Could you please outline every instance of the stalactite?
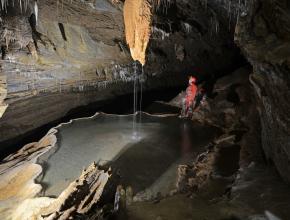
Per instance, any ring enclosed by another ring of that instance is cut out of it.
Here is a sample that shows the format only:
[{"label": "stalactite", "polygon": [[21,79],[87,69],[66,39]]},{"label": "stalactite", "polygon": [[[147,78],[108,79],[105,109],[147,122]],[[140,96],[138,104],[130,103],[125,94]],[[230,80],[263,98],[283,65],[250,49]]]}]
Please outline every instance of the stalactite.
[{"label": "stalactite", "polygon": [[159,27],[153,26],[152,28],[152,32],[155,36],[156,34],[158,38],[159,37],[161,36],[161,39],[163,40],[166,38],[164,37],[169,37],[170,35],[171,34],[164,31],[163,30],[158,28]]},{"label": "stalactite", "polygon": [[38,8],[37,1],[35,1],[34,8],[34,12],[36,21],[36,25],[38,21]]},{"label": "stalactite", "polygon": [[186,33],[190,33],[192,30],[192,26],[188,23],[183,23],[184,29]]},{"label": "stalactite", "polygon": [[215,12],[212,10],[211,13],[212,13],[211,22],[211,34],[218,34],[219,32],[219,28],[220,24],[217,16]]},{"label": "stalactite", "polygon": [[[18,0],[17,2],[20,8],[21,12],[24,11],[26,11],[28,8],[30,1],[31,0]],[[1,10],[3,10],[7,11],[7,7],[9,4],[13,4],[10,6],[15,7],[15,3],[14,1],[16,0],[10,1],[12,0],[0,0],[1,2]]]},{"label": "stalactite", "polygon": [[126,0],[124,6],[124,17],[125,25],[126,41],[129,46],[132,58],[139,61],[143,66],[145,63],[145,59],[147,46],[150,38],[151,30],[152,17],[151,8],[151,3],[146,0]]},{"label": "stalactite", "polygon": [[[171,0],[126,0],[124,6],[124,17],[125,25],[126,41],[129,46],[131,53],[132,58],[136,61],[137,60],[143,65],[145,64],[146,56],[146,52],[147,46],[149,42],[151,33],[152,13],[153,9],[157,10],[162,7],[164,11],[163,12],[167,13],[168,9],[171,5],[173,1]],[[164,40],[165,35],[162,37]]]},{"label": "stalactite", "polygon": [[155,10],[156,11],[161,9],[162,7],[163,13],[167,13],[167,12],[171,5],[173,1],[171,0],[153,0],[153,6]]}]

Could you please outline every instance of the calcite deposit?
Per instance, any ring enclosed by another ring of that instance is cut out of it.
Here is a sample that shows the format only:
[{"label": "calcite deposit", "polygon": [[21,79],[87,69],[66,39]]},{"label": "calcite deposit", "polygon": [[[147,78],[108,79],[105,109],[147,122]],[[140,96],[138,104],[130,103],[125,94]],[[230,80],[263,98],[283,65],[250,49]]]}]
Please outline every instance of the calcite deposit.
[{"label": "calcite deposit", "polygon": [[139,61],[143,65],[145,65],[146,59],[146,54],[147,46],[149,42],[151,34],[152,14],[151,8],[152,6],[149,1],[145,0],[126,0],[124,6],[124,18],[125,28],[126,40],[130,49],[131,54],[133,59]]}]

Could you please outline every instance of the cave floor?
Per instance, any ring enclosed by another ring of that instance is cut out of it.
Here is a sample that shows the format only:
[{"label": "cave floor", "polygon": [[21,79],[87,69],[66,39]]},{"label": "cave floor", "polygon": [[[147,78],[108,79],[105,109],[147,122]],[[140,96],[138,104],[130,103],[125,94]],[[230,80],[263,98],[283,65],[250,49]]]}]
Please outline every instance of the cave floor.
[{"label": "cave floor", "polygon": [[289,219],[290,200],[289,185],[283,182],[276,172],[271,168],[258,165],[256,166],[253,165],[244,170],[232,188],[232,196],[227,196],[224,194],[218,197],[213,196],[213,192],[219,192],[222,187],[216,187],[216,185],[211,185],[212,189],[208,188],[209,192],[207,195],[197,195],[193,196],[188,194],[179,194],[156,201],[149,201],[137,202],[127,207],[125,211],[121,212],[112,219],[125,220],[125,219],[132,220],[175,220],[179,219],[190,220],[262,220],[284,220]]},{"label": "cave floor", "polygon": [[176,219],[191,220],[195,219],[202,220],[209,220],[222,219],[230,216],[230,213],[237,209],[237,208],[228,204],[222,203],[217,204],[201,198],[200,197],[194,198],[189,198],[185,195],[177,195],[164,199],[157,203],[149,202],[145,202],[135,203],[131,206],[127,208],[126,212],[119,215],[116,219],[123,220],[127,219],[130,220],[178,220]]}]

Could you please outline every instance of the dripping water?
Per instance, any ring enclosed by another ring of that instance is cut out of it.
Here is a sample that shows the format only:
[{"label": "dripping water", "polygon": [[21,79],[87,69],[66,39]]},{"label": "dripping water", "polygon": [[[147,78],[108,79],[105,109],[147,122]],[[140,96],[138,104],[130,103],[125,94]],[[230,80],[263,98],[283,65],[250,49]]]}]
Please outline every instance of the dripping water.
[{"label": "dripping water", "polygon": [[133,114],[133,139],[138,139],[140,135],[141,124],[142,120],[142,107],[143,91],[144,69],[142,64],[142,70],[141,74],[138,74],[137,67],[137,62],[135,62],[134,65],[134,91]]},{"label": "dripping water", "polygon": [[138,82],[137,69],[137,65],[135,61],[134,63],[134,77],[133,75],[134,81],[134,89],[133,94],[134,92],[133,99],[134,97],[133,104],[133,139],[137,138],[136,125],[136,118],[137,108],[138,92]]},{"label": "dripping water", "polygon": [[142,71],[141,75],[139,79],[140,87],[140,93],[139,108],[139,130],[140,132],[140,128],[142,121],[142,105],[143,89],[143,85],[144,69],[142,64]]}]

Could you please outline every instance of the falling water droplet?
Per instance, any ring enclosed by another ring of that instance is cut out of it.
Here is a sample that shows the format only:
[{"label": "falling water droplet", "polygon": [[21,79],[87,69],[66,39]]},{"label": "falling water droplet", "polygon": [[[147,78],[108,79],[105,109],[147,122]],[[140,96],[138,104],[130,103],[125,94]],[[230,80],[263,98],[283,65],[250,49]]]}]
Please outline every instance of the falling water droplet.
[{"label": "falling water droplet", "polygon": [[134,77],[133,75],[134,81],[134,93],[133,110],[133,135],[134,137],[134,132],[136,132],[136,116],[137,106],[137,102],[138,96],[137,98],[138,92],[137,75],[137,65],[135,61],[134,66]]}]

